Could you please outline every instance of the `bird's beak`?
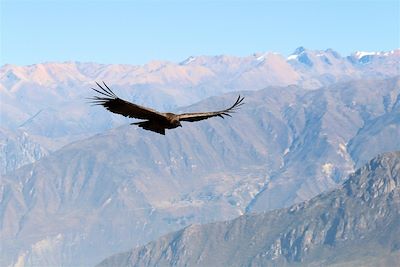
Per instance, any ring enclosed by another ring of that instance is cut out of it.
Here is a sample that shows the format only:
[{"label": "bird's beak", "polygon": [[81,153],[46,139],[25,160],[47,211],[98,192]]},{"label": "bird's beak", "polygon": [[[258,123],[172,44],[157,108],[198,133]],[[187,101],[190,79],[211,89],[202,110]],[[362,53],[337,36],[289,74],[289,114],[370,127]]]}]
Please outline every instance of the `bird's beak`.
[{"label": "bird's beak", "polygon": [[179,127],[183,127],[182,126],[179,122]]}]

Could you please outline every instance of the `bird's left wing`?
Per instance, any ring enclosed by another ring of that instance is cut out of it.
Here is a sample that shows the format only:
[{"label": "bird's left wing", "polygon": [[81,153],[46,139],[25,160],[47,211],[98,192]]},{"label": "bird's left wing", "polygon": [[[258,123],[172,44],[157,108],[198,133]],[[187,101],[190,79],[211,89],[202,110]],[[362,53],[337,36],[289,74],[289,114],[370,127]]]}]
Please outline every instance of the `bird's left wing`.
[{"label": "bird's left wing", "polygon": [[218,116],[219,117],[224,118],[224,116],[228,116],[231,117],[230,113],[234,113],[238,107],[239,107],[245,103],[241,102],[245,99],[239,95],[235,103],[230,107],[226,109],[218,111],[210,112],[189,113],[187,113],[179,114],[178,117],[180,121],[187,121],[191,122],[198,121]]},{"label": "bird's left wing", "polygon": [[100,89],[91,88],[102,96],[95,96],[91,98],[93,104],[97,105],[101,105],[110,111],[124,116],[133,118],[149,120],[165,120],[166,118],[163,114],[155,110],[132,103],[124,100],[115,95],[113,91],[103,82],[104,88],[97,82],[96,83]]}]

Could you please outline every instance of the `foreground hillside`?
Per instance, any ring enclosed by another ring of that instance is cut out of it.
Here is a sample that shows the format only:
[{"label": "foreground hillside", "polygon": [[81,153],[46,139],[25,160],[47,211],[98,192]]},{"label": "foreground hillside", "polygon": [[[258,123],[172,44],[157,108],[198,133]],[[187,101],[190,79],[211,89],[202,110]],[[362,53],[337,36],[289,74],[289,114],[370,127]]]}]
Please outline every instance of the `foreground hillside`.
[{"label": "foreground hillside", "polygon": [[182,230],[165,236],[142,247],[137,248],[132,251],[116,255],[105,260],[97,266],[248,266],[296,266],[300,265],[311,266],[331,265],[340,266],[395,266],[400,261],[400,151],[379,155],[353,174],[337,189],[286,209],[282,209],[257,215],[244,215],[234,220],[203,225],[192,225]]},{"label": "foreground hillside", "polygon": [[[400,87],[398,78],[346,82],[311,91],[294,86],[243,92],[247,104],[231,118],[223,120],[218,118],[196,123],[184,123],[183,127],[169,132],[164,136],[126,125],[68,145],[36,162],[0,177],[0,225],[2,245],[0,249],[0,265],[17,265],[23,261],[26,266],[61,265],[93,265],[109,255],[143,244],[193,223],[203,223],[231,219],[248,212],[259,212],[285,207],[308,199],[341,183],[353,169],[379,153],[400,148],[398,137],[400,133]],[[186,111],[207,110],[228,105],[236,99],[238,92],[212,98],[181,110]],[[26,148],[36,148],[26,141]]]}]

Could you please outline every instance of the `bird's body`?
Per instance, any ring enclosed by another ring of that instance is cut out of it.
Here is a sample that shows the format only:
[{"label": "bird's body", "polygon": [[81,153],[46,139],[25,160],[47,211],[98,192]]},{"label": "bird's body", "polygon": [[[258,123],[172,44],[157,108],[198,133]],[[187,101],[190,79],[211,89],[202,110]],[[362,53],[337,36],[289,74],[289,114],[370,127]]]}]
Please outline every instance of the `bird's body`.
[{"label": "bird's body", "polygon": [[178,127],[182,127],[181,122],[177,119],[177,115],[172,113],[160,113],[164,115],[165,115],[165,120],[162,119],[158,120],[150,120],[132,123],[133,125],[137,125],[142,128],[146,130],[148,130],[159,133],[164,135],[165,133],[165,129],[173,129]]},{"label": "bird's body", "polygon": [[103,96],[95,96],[91,99],[94,104],[102,105],[111,112],[128,117],[145,120],[144,121],[137,122],[131,124],[136,125],[144,129],[155,132],[160,134],[165,135],[165,129],[173,129],[178,127],[182,127],[181,121],[187,121],[192,122],[206,119],[217,116],[223,118],[230,115],[237,108],[243,104],[242,102],[244,98],[239,96],[234,104],[229,108],[224,110],[212,112],[186,113],[180,114],[169,113],[164,113],[129,102],[122,99],[115,95],[107,85],[103,81],[104,87],[97,83],[99,89],[92,88],[93,90],[102,95]]}]

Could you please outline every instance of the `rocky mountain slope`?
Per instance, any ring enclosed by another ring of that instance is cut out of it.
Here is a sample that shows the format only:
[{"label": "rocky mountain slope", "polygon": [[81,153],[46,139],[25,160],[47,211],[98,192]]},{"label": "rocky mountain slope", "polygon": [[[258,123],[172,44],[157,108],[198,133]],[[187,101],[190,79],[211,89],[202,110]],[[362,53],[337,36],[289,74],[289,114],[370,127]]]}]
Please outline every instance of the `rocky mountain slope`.
[{"label": "rocky mountain slope", "polygon": [[192,225],[182,230],[167,235],[155,241],[126,253],[118,254],[103,261],[98,266],[275,266],[331,266],[393,266],[399,263],[400,255],[400,151],[380,155],[358,170],[339,188],[328,193],[324,193],[308,201],[287,208],[261,214],[245,215],[234,220],[203,225]]},{"label": "rocky mountain slope", "polygon": [[31,138],[26,132],[17,130],[13,131],[1,128],[0,129],[0,174],[4,174],[12,171],[24,165],[28,164],[37,160],[49,154],[49,152],[37,142]]},{"label": "rocky mountain slope", "polygon": [[270,173],[270,179],[247,207],[247,211],[263,211],[282,207],[282,202],[286,205],[310,198],[332,186],[332,182],[337,183],[376,154],[399,149],[397,138],[400,132],[399,124],[400,120],[400,80],[396,78],[382,82],[361,81],[354,83],[337,84],[326,89],[314,90],[301,96],[297,96],[297,104],[290,103],[282,113],[290,130],[291,136],[290,144],[285,150],[281,167]]},{"label": "rocky mountain slope", "polygon": [[[2,243],[0,250],[0,265],[17,265],[23,263],[27,266],[50,265],[92,265],[109,255],[155,239],[162,235],[194,223],[202,223],[233,218],[246,212],[263,211],[285,207],[310,198],[341,183],[353,170],[354,166],[366,163],[363,159],[372,153],[380,153],[387,149],[399,149],[400,82],[398,78],[346,82],[310,91],[296,86],[282,87],[270,87],[264,90],[243,92],[247,104],[232,118],[224,120],[219,118],[195,123],[187,123],[181,128],[170,131],[164,136],[126,125],[89,138],[72,143],[32,164],[3,176],[0,182],[0,232]],[[207,110],[228,105],[237,97],[237,93],[230,93],[187,107],[181,111]]]},{"label": "rocky mountain slope", "polygon": [[[0,68],[1,127],[13,132],[22,131],[26,133],[47,151],[54,151],[69,143],[127,123],[126,119],[103,111],[94,109],[87,104],[85,98],[92,94],[89,88],[94,86],[94,81],[105,81],[122,97],[135,102],[163,110],[173,110],[178,107],[195,103],[208,97],[241,90],[257,90],[272,86],[282,86],[295,85],[305,89],[314,89],[340,82],[361,79],[389,78],[400,74],[400,49],[388,52],[372,53],[359,52],[347,57],[343,57],[331,49],[323,50],[309,50],[299,47],[293,54],[286,58],[281,55],[272,53],[256,53],[248,57],[220,56],[201,56],[191,57],[179,63],[154,61],[142,66],[128,65],[107,65],[92,63],[69,62],[61,63],[45,63],[26,66],[5,65]],[[16,167],[33,160],[33,157],[26,157],[19,162]]]}]

